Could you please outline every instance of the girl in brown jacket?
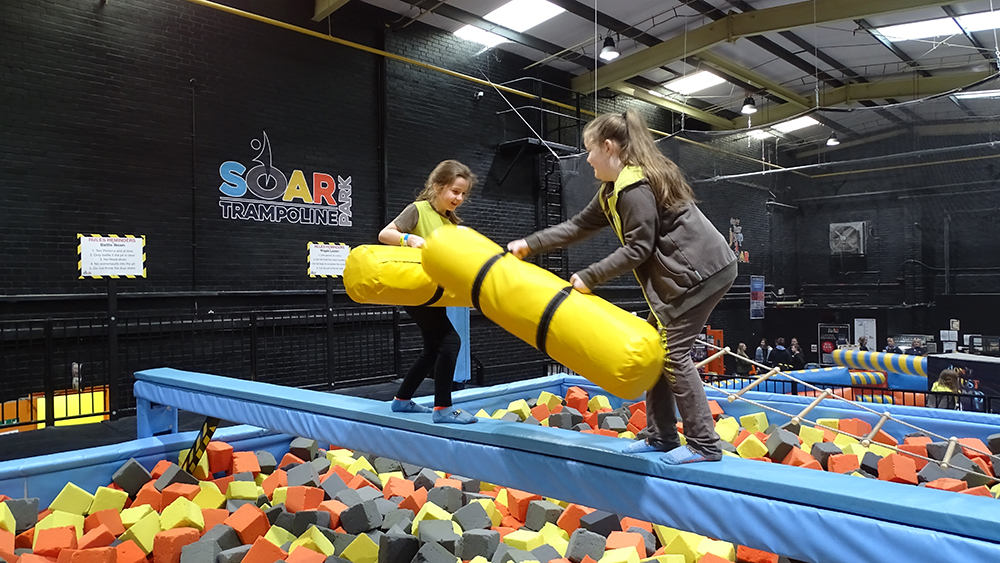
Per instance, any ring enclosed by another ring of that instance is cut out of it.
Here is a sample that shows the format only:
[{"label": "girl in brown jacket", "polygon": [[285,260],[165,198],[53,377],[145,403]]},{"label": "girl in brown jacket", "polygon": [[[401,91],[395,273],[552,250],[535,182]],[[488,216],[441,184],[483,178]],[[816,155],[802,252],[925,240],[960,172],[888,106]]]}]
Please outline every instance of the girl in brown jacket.
[{"label": "girl in brown jacket", "polygon": [[[734,282],[737,274],[736,258],[724,237],[695,205],[694,194],[678,167],[658,150],[642,117],[633,111],[603,115],[588,124],[583,136],[595,177],[603,183],[592,201],[571,220],[507,244],[510,252],[520,258],[572,244],[610,224],[623,245],[612,254],[570,277],[573,288],[584,293],[630,270],[635,274],[650,308],[649,322],[658,328],[666,357],[662,377],[646,394],[649,437],[626,446],[625,453],[667,452],[662,458],[668,465],[720,460],[722,456],[704,389],[689,352],[713,310]],[[687,445],[682,447],[676,428],[675,404],[681,416]]]}]

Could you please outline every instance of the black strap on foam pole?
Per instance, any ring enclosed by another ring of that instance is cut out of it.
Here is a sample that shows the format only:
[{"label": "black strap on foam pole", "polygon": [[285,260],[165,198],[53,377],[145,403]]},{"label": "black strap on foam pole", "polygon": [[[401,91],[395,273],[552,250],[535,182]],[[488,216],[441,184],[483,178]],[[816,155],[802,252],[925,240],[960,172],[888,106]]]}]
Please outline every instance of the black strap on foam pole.
[{"label": "black strap on foam pole", "polygon": [[471,296],[474,307],[481,312],[482,312],[479,301],[480,297],[481,286],[491,267],[508,252],[504,251],[493,256],[484,263],[477,274],[473,284]]},{"label": "black strap on foam pole", "polygon": [[444,293],[444,288],[439,285],[436,290],[432,297],[426,302],[418,306],[424,307],[430,306],[440,300]]},{"label": "black strap on foam pole", "polygon": [[536,348],[540,351],[547,354],[546,344],[548,328],[555,313],[559,307],[570,294],[572,290],[572,286],[567,286],[559,291],[548,303],[540,318],[536,335]]}]

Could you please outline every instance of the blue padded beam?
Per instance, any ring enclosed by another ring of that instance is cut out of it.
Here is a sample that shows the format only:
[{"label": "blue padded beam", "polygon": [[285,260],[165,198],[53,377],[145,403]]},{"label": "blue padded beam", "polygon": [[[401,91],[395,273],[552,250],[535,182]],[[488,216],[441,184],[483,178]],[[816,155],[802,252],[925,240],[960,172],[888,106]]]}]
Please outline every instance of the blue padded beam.
[{"label": "blue padded beam", "polygon": [[[654,454],[631,456],[619,453],[626,440],[495,420],[464,426],[434,424],[429,414],[395,414],[387,403],[169,369],[157,369],[136,373],[135,396],[209,416],[266,427],[287,433],[565,500],[817,563],[905,561],[936,561],[942,553],[955,553],[974,561],[1000,560],[1000,516],[995,500],[748,460],[724,458],[722,462],[673,467],[660,463]],[[541,382],[456,393],[457,404],[469,409],[478,402],[504,405],[512,400],[534,396],[538,389],[565,393],[566,381],[545,377]],[[570,383],[586,387],[584,379],[569,378]]]}]

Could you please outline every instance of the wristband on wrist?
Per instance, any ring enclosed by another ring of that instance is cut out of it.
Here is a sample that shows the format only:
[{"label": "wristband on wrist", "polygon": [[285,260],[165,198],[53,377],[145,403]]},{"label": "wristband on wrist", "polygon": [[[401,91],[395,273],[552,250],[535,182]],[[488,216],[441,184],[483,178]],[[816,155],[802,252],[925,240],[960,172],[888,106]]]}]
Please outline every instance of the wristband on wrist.
[{"label": "wristband on wrist", "polygon": [[408,234],[404,234],[402,238],[402,245],[404,246],[408,246],[408,240],[409,234],[407,233]]}]

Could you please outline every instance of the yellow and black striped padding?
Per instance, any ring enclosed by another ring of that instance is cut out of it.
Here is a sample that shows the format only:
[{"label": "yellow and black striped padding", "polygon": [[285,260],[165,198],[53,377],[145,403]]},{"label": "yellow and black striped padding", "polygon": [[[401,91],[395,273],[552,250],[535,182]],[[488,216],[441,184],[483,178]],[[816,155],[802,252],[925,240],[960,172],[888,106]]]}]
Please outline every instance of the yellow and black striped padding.
[{"label": "yellow and black striped padding", "polygon": [[424,269],[435,281],[464,298],[468,298],[484,315],[515,336],[544,352],[557,361],[618,397],[632,400],[651,387],[661,375],[664,354],[656,329],[644,320],[598,297],[571,290],[568,283],[550,272],[515,257],[484,236],[468,228],[445,226],[436,230],[427,238],[422,257]]},{"label": "yellow and black striped padding", "polygon": [[469,307],[471,303],[467,296],[462,298],[438,285],[425,272],[421,264],[421,250],[408,247],[381,245],[362,245],[353,249],[347,258],[343,276],[345,288],[349,296],[357,303],[411,306],[446,306]]}]

